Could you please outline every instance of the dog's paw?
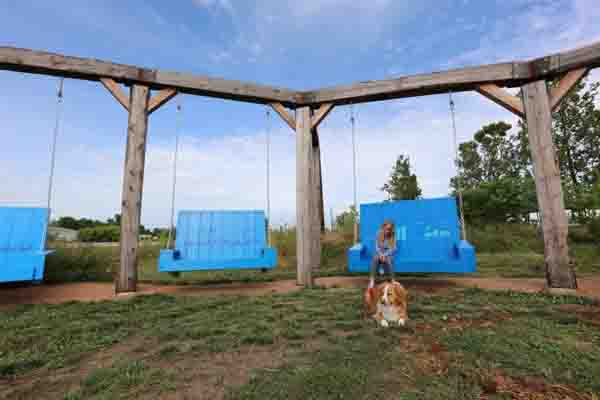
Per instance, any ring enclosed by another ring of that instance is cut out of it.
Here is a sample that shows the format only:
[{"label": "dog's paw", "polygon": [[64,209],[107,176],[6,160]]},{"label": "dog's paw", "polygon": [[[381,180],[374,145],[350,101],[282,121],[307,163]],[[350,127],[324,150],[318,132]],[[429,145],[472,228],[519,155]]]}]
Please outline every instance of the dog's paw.
[{"label": "dog's paw", "polygon": [[400,319],[396,322],[398,322],[398,326],[403,326],[401,327],[405,326],[405,321],[406,323],[405,319]]},{"label": "dog's paw", "polygon": [[380,325],[385,328],[389,327],[389,324],[387,320],[383,319],[382,321],[381,319]]}]

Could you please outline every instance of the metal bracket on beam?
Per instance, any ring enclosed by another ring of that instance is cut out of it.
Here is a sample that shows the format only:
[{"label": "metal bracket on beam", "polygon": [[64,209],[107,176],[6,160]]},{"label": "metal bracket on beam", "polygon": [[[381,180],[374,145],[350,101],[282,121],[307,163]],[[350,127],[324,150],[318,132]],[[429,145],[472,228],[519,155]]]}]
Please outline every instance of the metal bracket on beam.
[{"label": "metal bracket on beam", "polygon": [[494,84],[485,84],[479,86],[476,90],[480,94],[518,116],[524,119],[525,114],[522,102],[520,98],[511,94],[504,89]]}]

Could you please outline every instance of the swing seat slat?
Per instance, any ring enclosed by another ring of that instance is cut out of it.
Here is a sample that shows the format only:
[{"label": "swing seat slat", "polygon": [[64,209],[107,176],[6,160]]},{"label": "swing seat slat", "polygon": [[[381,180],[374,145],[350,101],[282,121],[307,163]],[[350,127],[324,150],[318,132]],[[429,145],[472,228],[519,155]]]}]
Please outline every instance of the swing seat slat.
[{"label": "swing seat slat", "polygon": [[0,282],[43,281],[46,255],[52,252],[45,249],[49,210],[45,208],[15,207],[0,207]]},{"label": "swing seat slat", "polygon": [[161,250],[159,260],[159,272],[180,272],[206,270],[252,269],[273,269],[277,264],[277,253],[275,249],[267,246],[266,239],[266,219],[263,211],[207,211],[179,211],[176,232],[175,249],[169,249]]}]

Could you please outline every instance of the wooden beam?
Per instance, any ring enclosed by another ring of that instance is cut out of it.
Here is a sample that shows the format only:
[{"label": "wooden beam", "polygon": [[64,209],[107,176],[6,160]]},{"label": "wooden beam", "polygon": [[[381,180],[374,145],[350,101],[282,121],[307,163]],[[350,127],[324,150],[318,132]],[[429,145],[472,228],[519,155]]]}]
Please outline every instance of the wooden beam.
[{"label": "wooden beam", "polygon": [[286,89],[232,80],[145,68],[86,58],[74,57],[41,51],[8,47],[0,47],[0,69],[94,81],[98,81],[102,78],[108,78],[120,83],[129,84],[142,84],[156,90],[171,88],[175,89],[182,93],[264,104],[272,102],[278,102],[288,106],[294,106],[296,92]]},{"label": "wooden beam", "polygon": [[588,72],[588,68],[582,68],[570,71],[569,71],[560,81],[556,87],[552,88],[550,95],[550,105],[552,111],[556,110],[559,106],[561,102],[578,83]]},{"label": "wooden beam", "polygon": [[476,90],[479,86],[491,83],[501,87],[517,87],[534,80],[553,78],[571,70],[585,67],[589,68],[600,67],[600,41],[589,46],[529,61],[519,61],[472,67],[451,70],[382,80],[360,82],[353,84],[302,92],[297,94],[297,104],[315,106],[326,103],[332,103],[336,105],[367,102],[445,93],[449,91],[455,92]]},{"label": "wooden beam", "polygon": [[150,99],[148,107],[148,114],[151,114],[174,97],[178,94],[177,89],[168,88],[170,89],[164,89],[160,91]]},{"label": "wooden beam", "polygon": [[316,106],[326,103],[331,103],[335,105],[376,101],[400,98],[422,96],[434,94],[446,93],[451,90],[455,92],[473,90],[482,84],[491,83],[501,84],[507,87],[510,83],[519,82],[527,77],[527,66],[519,63],[506,63],[500,64],[459,69],[448,71],[402,77],[394,79],[361,82],[350,85],[327,88],[310,92],[299,93],[299,104]]},{"label": "wooden beam", "polygon": [[297,225],[296,229],[297,243],[297,284],[311,288],[314,284],[313,270],[318,268],[320,259],[316,259],[317,249],[320,245],[319,225],[317,221],[317,203],[315,199],[316,189],[314,166],[313,138],[311,126],[311,112],[310,107],[302,107],[296,110],[296,209]]},{"label": "wooden beam", "polygon": [[284,106],[280,103],[269,103],[269,105],[287,124],[291,129],[296,130],[296,122],[295,118],[291,115],[289,113]]},{"label": "wooden beam", "polygon": [[568,221],[564,206],[564,201],[559,168],[555,159],[555,149],[552,139],[552,119],[546,82],[543,80],[523,85],[523,98],[527,119],[527,129],[535,179],[538,206],[541,213],[541,220],[543,235],[547,285],[551,288],[558,288],[577,289],[576,277],[569,263],[567,236],[568,236]]},{"label": "wooden beam", "polygon": [[522,103],[520,99],[494,84],[485,84],[480,86],[475,90],[480,94],[506,109],[519,117],[524,118],[525,115]]},{"label": "wooden beam", "polygon": [[121,88],[118,83],[111,79],[107,78],[101,78],[100,81],[103,85],[122,106],[127,110],[129,110],[129,97]]},{"label": "wooden beam", "polygon": [[319,125],[333,109],[335,104],[329,103],[320,106],[318,110],[314,113],[311,119],[312,129],[316,129]]},{"label": "wooden beam", "polygon": [[546,79],[559,76],[567,72],[575,69],[586,68],[590,69],[600,67],[600,42],[596,42],[586,46],[561,52],[529,61],[529,79]]},{"label": "wooden beam", "polygon": [[147,111],[150,91],[148,87],[136,84],[132,86],[130,100],[127,139],[122,198],[120,257],[120,266],[115,285],[116,293],[133,292],[137,290],[137,263],[143,187],[148,119]]}]

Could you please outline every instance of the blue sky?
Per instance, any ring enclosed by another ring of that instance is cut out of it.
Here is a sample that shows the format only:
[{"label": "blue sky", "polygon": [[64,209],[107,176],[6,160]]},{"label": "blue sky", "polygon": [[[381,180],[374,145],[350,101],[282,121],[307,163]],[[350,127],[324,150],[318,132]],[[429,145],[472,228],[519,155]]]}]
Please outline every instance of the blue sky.
[{"label": "blue sky", "polygon": [[[0,18],[0,45],[39,49],[124,63],[303,89],[538,56],[600,40],[600,4],[595,0],[509,1],[442,0],[399,1],[389,0],[269,0],[85,1],[56,0],[49,2],[23,0],[4,5]],[[142,220],[146,225],[167,225],[169,216],[172,153],[175,127],[175,105],[180,101],[184,109],[181,129],[182,141],[177,199],[177,208],[263,208],[265,203],[265,107],[255,105],[181,95],[151,116]],[[99,83],[68,80],[65,84],[64,119],[59,140],[53,214],[105,218],[119,211],[127,115]],[[376,201],[384,198],[380,190],[398,153],[409,154],[427,197],[447,194],[449,177],[453,175],[451,129],[446,95],[357,105],[359,200]],[[0,203],[45,204],[51,134],[54,122],[56,78],[0,71],[0,113],[3,141],[0,160]],[[339,212],[352,203],[349,107],[337,107],[321,127],[326,209]],[[272,210],[274,223],[295,223],[294,135],[278,118],[272,117]],[[459,140],[469,140],[480,125],[502,119],[514,123],[514,116],[475,93],[457,94]]]}]

